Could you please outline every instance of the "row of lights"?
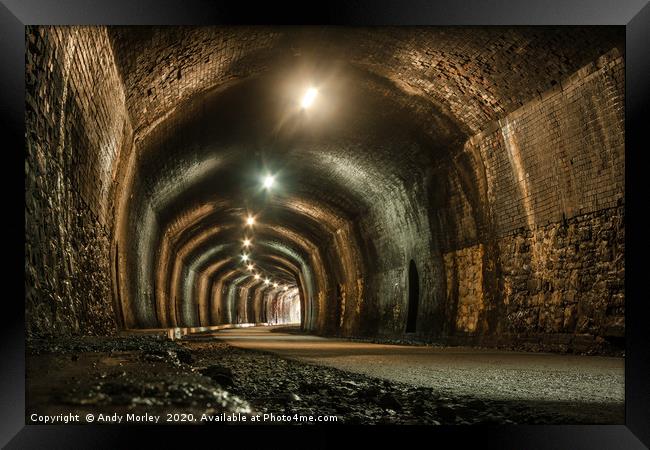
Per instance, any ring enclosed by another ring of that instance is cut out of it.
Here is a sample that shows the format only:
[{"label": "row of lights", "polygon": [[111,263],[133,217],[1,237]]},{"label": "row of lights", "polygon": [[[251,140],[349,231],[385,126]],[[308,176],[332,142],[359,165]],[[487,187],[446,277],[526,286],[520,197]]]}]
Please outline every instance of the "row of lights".
[{"label": "row of lights", "polygon": [[[245,249],[241,256],[242,261],[246,264],[247,270],[252,273],[255,280],[260,280],[263,276],[258,272],[253,274],[254,266],[249,255],[246,251],[252,246],[252,240],[247,236],[243,241],[243,246]],[[306,109],[312,106],[318,94],[318,90],[311,86],[305,93],[301,101],[301,105],[302,109]],[[264,189],[270,190],[275,182],[275,178],[273,175],[269,174],[263,178],[262,183]],[[267,275],[264,279],[264,285],[272,285],[275,289],[279,288],[279,283],[272,281]],[[246,220],[246,225],[252,228],[255,223],[255,217],[249,214]],[[282,287],[283,291],[288,291],[289,287],[286,285]]]},{"label": "row of lights", "polygon": [[[275,181],[275,177],[271,175],[267,175],[263,180],[263,187],[269,191],[273,185]],[[248,254],[244,252],[241,257],[243,262],[247,264],[246,266],[249,272],[253,273],[254,267]],[[267,276],[264,280],[265,285],[271,285],[277,289],[280,285],[276,282],[272,282]],[[254,216],[249,215],[246,220],[246,225],[251,227],[255,224],[255,220]],[[243,245],[246,250],[252,246],[252,242],[250,238],[246,237],[243,241]],[[262,278],[260,273],[254,273],[254,279],[258,280]],[[282,287],[285,292],[289,289],[286,285]]]}]

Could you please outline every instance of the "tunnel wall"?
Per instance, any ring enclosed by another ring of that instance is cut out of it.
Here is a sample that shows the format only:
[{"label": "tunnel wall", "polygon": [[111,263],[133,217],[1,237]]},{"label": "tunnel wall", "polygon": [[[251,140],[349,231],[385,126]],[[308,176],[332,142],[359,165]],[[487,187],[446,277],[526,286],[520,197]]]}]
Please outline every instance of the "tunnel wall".
[{"label": "tunnel wall", "polygon": [[445,319],[440,310],[444,295],[444,275],[441,255],[436,241],[432,239],[427,206],[423,201],[425,191],[420,174],[414,174],[413,180],[391,180],[394,184],[383,193],[384,197],[375,201],[377,207],[359,222],[369,252],[365,255],[367,272],[361,280],[363,291],[363,299],[358,309],[365,326],[359,330],[362,335],[402,335],[405,330],[409,302],[408,267],[411,259],[415,260],[420,276],[420,293],[417,323],[417,330],[421,333],[438,335]]},{"label": "tunnel wall", "polygon": [[25,217],[26,327],[29,334],[67,334],[72,333],[105,334],[115,332],[116,326],[112,297],[110,235],[112,227],[112,195],[115,161],[123,147],[130,145],[131,131],[125,108],[123,87],[114,63],[112,51],[104,28],[90,27],[26,27],[26,102]]},{"label": "tunnel wall", "polygon": [[295,288],[289,291],[278,294],[273,294],[269,292],[264,294],[265,300],[266,318],[265,322],[274,325],[288,323],[296,323],[300,321],[298,290]]},{"label": "tunnel wall", "polygon": [[[471,138],[456,161],[456,175],[449,178],[449,197],[443,209],[448,216],[439,220],[451,225],[444,252],[447,294],[448,333],[453,336],[493,336],[482,342],[510,341],[589,347],[601,343],[603,338],[623,338],[624,332],[624,58],[614,49],[556,86]],[[468,184],[463,178],[476,180]]]},{"label": "tunnel wall", "polygon": [[[361,335],[403,335],[409,303],[408,262],[414,260],[421,284],[416,332],[458,342],[541,341],[564,345],[596,342],[602,338],[622,338],[624,331],[624,58],[616,48],[566,78],[547,76],[555,86],[514,110],[499,108],[467,122],[461,139],[445,141],[450,147],[440,154],[425,146],[404,150],[405,155],[435,154],[440,163],[431,168],[405,156],[401,175],[395,169],[397,151],[410,140],[363,137],[363,147],[348,149],[344,158],[320,149],[307,157],[369,203],[359,208],[358,216],[332,226],[331,234],[310,257],[297,278],[306,317],[302,317],[306,329],[324,334]],[[162,289],[153,269],[163,231],[155,209],[174,195],[140,175],[163,170],[162,159],[142,165],[143,155],[154,148],[178,153],[173,161],[177,183],[168,183],[167,189],[181,188],[183,176],[198,175],[210,168],[184,159],[187,136],[178,134],[175,115],[156,107],[157,114],[146,114],[147,104],[164,98],[161,87],[135,89],[130,59],[116,68],[111,40],[103,27],[26,27],[26,304],[29,333],[112,333],[117,325],[153,327],[166,322],[154,294]],[[281,301],[256,291],[230,289],[231,278],[205,287],[211,320],[220,323],[249,319],[250,309],[234,298],[252,296],[258,304],[275,304],[276,318],[287,312]],[[149,81],[174,85],[197,77],[190,72],[194,59],[167,77]],[[131,115],[144,120],[134,133],[127,110],[122,75],[130,87]],[[200,113],[202,102],[183,106],[187,118]],[[139,76],[153,77],[150,64],[139,68]],[[417,115],[430,125],[440,122],[421,111]],[[220,303],[220,297],[230,297],[231,307]],[[480,126],[479,122],[496,117],[502,119]],[[140,261],[133,255],[147,255],[148,261]],[[110,280],[114,270],[124,275]],[[477,81],[463,76],[463,83]]]}]

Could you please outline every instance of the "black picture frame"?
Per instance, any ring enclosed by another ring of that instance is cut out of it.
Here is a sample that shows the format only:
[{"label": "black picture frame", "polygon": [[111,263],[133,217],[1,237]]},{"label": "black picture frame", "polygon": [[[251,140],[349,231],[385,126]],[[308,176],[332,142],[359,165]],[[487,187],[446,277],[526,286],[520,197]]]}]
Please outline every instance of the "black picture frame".
[{"label": "black picture frame", "polygon": [[618,25],[626,29],[626,256],[626,357],[625,361],[626,411],[625,425],[591,426],[494,426],[413,428],[409,427],[359,427],[350,435],[366,448],[372,445],[368,439],[391,445],[417,445],[412,434],[416,430],[430,447],[477,445],[482,448],[595,449],[600,448],[625,449],[650,447],[650,342],[646,314],[647,296],[643,284],[647,241],[644,220],[646,198],[643,172],[647,146],[644,120],[648,111],[648,88],[650,84],[650,6],[646,0],[540,0],[532,1],[498,0],[389,1],[305,2],[302,8],[294,2],[284,4],[268,3],[152,0],[135,1],[43,0],[0,0],[0,46],[2,50],[0,86],[4,157],[9,159],[4,171],[10,205],[4,215],[5,288],[2,309],[2,378],[0,402],[0,445],[6,448],[128,448],[144,437],[149,447],[191,445],[184,430],[207,439],[218,447],[227,437],[247,446],[297,443],[302,447],[330,447],[352,442],[339,427],[292,427],[287,438],[285,427],[211,427],[72,425],[25,425],[25,408],[24,277],[24,193],[19,191],[24,172],[25,129],[24,122],[25,25],[55,24],[60,25],[85,24],[128,25],[283,24],[356,25]]}]

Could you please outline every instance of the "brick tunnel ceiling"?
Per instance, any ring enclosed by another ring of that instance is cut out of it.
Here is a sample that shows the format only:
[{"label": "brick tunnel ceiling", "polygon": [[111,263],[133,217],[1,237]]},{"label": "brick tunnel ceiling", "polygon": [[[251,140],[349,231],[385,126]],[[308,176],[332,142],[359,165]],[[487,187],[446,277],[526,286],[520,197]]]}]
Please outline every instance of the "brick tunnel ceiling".
[{"label": "brick tunnel ceiling", "polygon": [[[365,327],[350,317],[375,317],[360,300],[373,275],[361,282],[362,275],[407,268],[409,255],[425,248],[440,251],[446,229],[436,210],[444,204],[445,192],[432,192],[456,161],[467,139],[557,84],[589,62],[622,44],[620,32],[585,28],[375,29],[189,28],[109,27],[108,34],[123,85],[127,111],[134,136],[133,152],[120,156],[120,171],[127,173],[116,216],[119,243],[118,282],[124,324],[128,327],[204,326],[221,323],[264,321],[263,296],[274,289],[247,275],[241,258],[243,237],[253,238],[249,254],[259,273],[300,292],[302,325],[310,329],[334,329],[344,323],[360,332]],[[297,104],[305,90],[312,85],[320,91],[313,107],[302,111]],[[325,302],[347,295],[348,304],[334,314]],[[467,196],[471,197],[477,181],[461,170]],[[260,178],[268,172],[276,177],[272,190],[262,190]],[[412,205],[414,194],[429,199],[425,209]],[[251,299],[242,305],[232,299],[243,289]],[[442,268],[430,267],[432,287]],[[251,228],[244,224],[249,213],[257,219]],[[222,293],[214,303],[213,289]]]}]

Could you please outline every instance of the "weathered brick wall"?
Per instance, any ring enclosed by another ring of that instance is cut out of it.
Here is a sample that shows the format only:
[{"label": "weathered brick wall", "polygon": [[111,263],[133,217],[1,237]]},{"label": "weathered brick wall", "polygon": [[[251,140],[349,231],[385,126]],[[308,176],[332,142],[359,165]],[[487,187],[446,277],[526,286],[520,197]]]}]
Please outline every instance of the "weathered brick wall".
[{"label": "weathered brick wall", "polygon": [[[441,220],[451,223],[451,235],[446,238],[447,308],[456,333],[584,334],[594,337],[623,337],[624,331],[624,58],[614,49],[537,98],[490,126],[467,142],[464,153],[481,157],[470,159],[469,171],[479,186],[484,179],[485,187],[478,195],[461,189],[463,174],[450,177],[452,195],[448,197]],[[481,259],[467,256],[481,252],[484,245],[493,250]],[[489,296],[476,295],[478,285]],[[483,310],[475,328],[476,310]]]},{"label": "weathered brick wall", "polygon": [[541,225],[582,214],[616,206],[624,194],[624,62],[618,51],[614,50],[596,61],[584,67],[568,79],[499,122],[495,130],[476,137],[474,141],[483,156],[488,184],[488,200],[493,211],[497,234],[502,236],[517,228]]},{"label": "weathered brick wall", "polygon": [[[455,330],[465,332],[475,332],[482,312],[486,305],[483,287],[483,273],[482,268],[484,252],[484,245],[479,245],[465,248],[454,252],[444,254],[445,270],[448,275],[447,294],[448,298],[457,297],[458,301],[453,305],[454,309],[446,311],[454,323]],[[453,307],[450,303],[448,307]]]},{"label": "weathered brick wall", "polygon": [[78,333],[95,334],[112,333],[116,328],[111,289],[110,243],[113,179],[116,159],[124,142],[128,142],[130,134],[121,82],[116,70],[109,41],[103,28],[71,27],[26,27],[26,194],[25,227],[26,247],[26,304],[27,332],[32,333]]},{"label": "weathered brick wall", "polygon": [[[404,27],[212,27],[127,26],[110,28],[109,32],[127,89],[127,103],[137,133],[144,132],[190,96],[236,79],[258,74],[279,62],[290,68],[305,57],[331,61],[341,58],[395,83],[409,95],[404,98],[409,103],[419,97],[426,98],[460,120],[470,133],[475,134],[484,124],[518,108],[524,102],[610,48],[612,40],[621,40],[622,29],[614,27]],[[422,122],[425,127],[438,128],[437,117],[430,115]]]},{"label": "weathered brick wall", "polygon": [[[367,247],[373,251],[366,256],[368,271],[362,280],[364,284],[363,299],[360,310],[365,329],[365,334],[384,334],[388,335],[403,334],[405,327],[408,310],[408,269],[411,259],[415,262],[419,275],[419,300],[417,326],[418,332],[438,334],[441,322],[438,308],[444,295],[443,275],[441,255],[431,234],[426,203],[422,202],[424,188],[419,176],[414,174],[415,183],[397,182],[393,185],[386,184],[386,190],[366,216],[362,218],[359,222]],[[377,324],[372,328],[374,319]]]}]

